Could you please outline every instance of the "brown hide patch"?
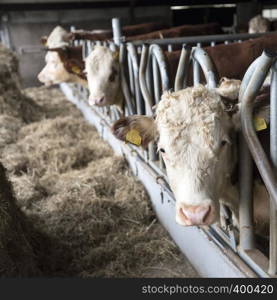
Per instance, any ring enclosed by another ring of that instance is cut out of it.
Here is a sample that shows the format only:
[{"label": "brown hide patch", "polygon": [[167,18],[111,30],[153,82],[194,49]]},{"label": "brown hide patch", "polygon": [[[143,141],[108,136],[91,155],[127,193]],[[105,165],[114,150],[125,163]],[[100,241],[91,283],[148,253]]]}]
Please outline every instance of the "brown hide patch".
[{"label": "brown hide patch", "polygon": [[48,49],[48,51],[55,51],[58,53],[61,60],[66,70],[70,73],[79,76],[82,80],[87,80],[86,75],[84,72],[85,66],[85,64],[82,57],[82,46],[66,46],[68,47],[58,48]]}]

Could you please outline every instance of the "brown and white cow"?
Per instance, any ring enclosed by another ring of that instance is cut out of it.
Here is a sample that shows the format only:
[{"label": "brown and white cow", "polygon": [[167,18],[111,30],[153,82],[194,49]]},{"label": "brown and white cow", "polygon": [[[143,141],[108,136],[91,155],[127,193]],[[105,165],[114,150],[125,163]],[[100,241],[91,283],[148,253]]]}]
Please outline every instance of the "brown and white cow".
[{"label": "brown and white cow", "polygon": [[[88,84],[90,93],[89,100],[90,105],[104,106],[116,104],[117,105],[121,105],[124,100],[120,82],[119,61],[119,54],[103,46],[96,46],[87,58],[85,64],[85,71],[87,75]],[[204,34],[219,33],[221,29],[218,23],[211,23],[210,24],[198,25],[184,25],[154,32],[147,34],[136,36],[132,36],[128,38],[129,40],[155,38],[162,38],[161,34],[165,34],[165,37],[179,37],[184,35],[193,35],[201,31]],[[181,52],[179,51],[175,51],[173,52],[166,52],[165,54],[168,61],[169,68],[173,78],[175,75],[177,69],[179,57]]]},{"label": "brown and white cow", "polygon": [[84,63],[82,57],[82,47],[74,47],[69,45],[70,38],[67,31],[60,26],[57,26],[51,33],[48,38],[44,39],[44,43],[47,48],[47,53],[45,57],[46,64],[45,66],[38,75],[38,80],[48,86],[65,82],[78,83],[86,87],[87,83],[86,77],[84,73]]},{"label": "brown and white cow", "polygon": [[92,105],[102,106],[113,105],[121,105],[123,101],[123,96],[121,86],[119,58],[119,54],[118,51],[113,51],[106,47],[102,46],[95,46],[93,50],[86,59],[85,64],[85,71],[87,75],[88,85],[90,93],[89,98],[89,104]]},{"label": "brown and white cow", "polygon": [[[45,59],[46,65],[38,76],[39,81],[40,81],[46,85],[58,84],[63,82],[78,83],[86,87],[87,87],[87,82],[86,75],[84,71],[84,62],[82,58],[82,47],[76,47],[70,46],[70,41],[75,40],[80,40],[84,39],[91,40],[104,40],[112,38],[112,31],[106,31],[101,33],[97,33],[90,31],[79,30],[72,32],[68,32],[60,26],[56,26],[48,37],[42,37],[42,42],[47,48],[47,53]],[[147,23],[125,26],[122,30],[123,34],[127,36],[129,35],[140,34],[154,30],[165,28],[168,27],[164,24],[159,22],[153,22],[151,23]]]},{"label": "brown and white cow", "polygon": [[[219,219],[219,202],[223,203],[230,207],[238,220],[238,193],[237,186],[233,185],[231,179],[236,163],[236,148],[235,133],[237,126],[238,118],[231,115],[226,109],[225,97],[233,98],[238,95],[238,81],[231,88],[229,81],[225,79],[218,89],[209,89],[202,85],[188,88],[172,93],[168,92],[164,93],[157,107],[155,120],[147,116],[134,115],[118,120],[113,126],[113,134],[121,140],[128,142],[127,134],[131,131],[141,138],[141,146],[146,147],[150,141],[156,141],[165,163],[170,186],[176,198],[176,222],[183,226],[202,225],[211,225]],[[262,185],[256,184],[254,194],[258,195],[264,194],[261,190]],[[258,210],[256,222],[266,219]],[[264,209],[267,214],[269,209]],[[220,95],[224,95],[224,101]],[[232,93],[230,97],[228,91]]]},{"label": "brown and white cow", "polygon": [[169,38],[179,37],[196,36],[207,35],[218,34],[222,34],[223,32],[219,24],[217,23],[207,23],[209,24],[205,24],[187,25],[187,24],[170,28],[168,29],[159,30],[140,35],[130,36],[126,38],[127,41],[142,40],[154,39]]}]

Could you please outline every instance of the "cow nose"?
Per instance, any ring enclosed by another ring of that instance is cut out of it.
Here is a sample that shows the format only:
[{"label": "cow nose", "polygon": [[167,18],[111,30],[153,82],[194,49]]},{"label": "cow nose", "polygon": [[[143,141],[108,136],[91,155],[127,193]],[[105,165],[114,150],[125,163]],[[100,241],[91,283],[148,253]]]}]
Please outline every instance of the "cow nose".
[{"label": "cow nose", "polygon": [[94,99],[89,98],[89,103],[91,106],[96,105],[103,105],[105,101],[105,97],[100,97],[102,98],[92,98]]},{"label": "cow nose", "polygon": [[214,210],[212,205],[210,204],[206,204],[204,205],[193,205],[195,206],[189,205],[191,206],[182,205],[178,208],[176,218],[178,223],[184,226],[203,225],[209,225],[213,223],[214,219]]}]

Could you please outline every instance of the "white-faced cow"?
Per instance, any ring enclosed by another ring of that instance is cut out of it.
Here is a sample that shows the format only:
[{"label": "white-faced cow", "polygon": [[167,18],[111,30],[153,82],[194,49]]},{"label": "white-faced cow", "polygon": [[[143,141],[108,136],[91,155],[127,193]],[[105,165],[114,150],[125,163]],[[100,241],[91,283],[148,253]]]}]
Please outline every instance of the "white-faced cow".
[{"label": "white-faced cow", "polygon": [[[116,137],[125,141],[127,133],[134,129],[140,135],[142,146],[146,147],[150,141],[156,141],[165,163],[170,186],[176,198],[176,222],[184,226],[199,225],[210,225],[219,220],[219,202],[223,203],[230,207],[238,220],[238,190],[231,182],[231,177],[236,164],[236,143],[234,138],[238,120],[226,108],[226,99],[237,97],[239,84],[235,80],[233,87],[225,78],[218,89],[209,89],[202,85],[188,88],[172,93],[168,92],[164,93],[157,107],[155,120],[151,117],[135,115],[118,120],[113,126],[113,131]],[[256,222],[260,218],[266,219],[258,213]],[[261,184],[254,187],[260,189]],[[228,92],[232,92],[231,98]],[[265,207],[264,211],[268,213]]]},{"label": "white-faced cow", "polygon": [[71,47],[69,44],[69,37],[68,32],[58,25],[51,33],[48,38],[44,38],[44,43],[47,48],[47,53],[45,57],[46,65],[38,75],[38,80],[48,86],[65,82],[78,83],[84,86],[87,86],[87,82],[86,77],[84,73],[84,63],[82,57],[82,47]]},{"label": "white-faced cow", "polygon": [[120,74],[119,55],[117,51],[113,51],[106,47],[102,46],[95,46],[93,50],[86,59],[85,64],[85,70],[87,74],[88,85],[90,93],[89,100],[90,105],[104,106],[111,105],[121,105],[123,101],[123,96],[120,81]]}]

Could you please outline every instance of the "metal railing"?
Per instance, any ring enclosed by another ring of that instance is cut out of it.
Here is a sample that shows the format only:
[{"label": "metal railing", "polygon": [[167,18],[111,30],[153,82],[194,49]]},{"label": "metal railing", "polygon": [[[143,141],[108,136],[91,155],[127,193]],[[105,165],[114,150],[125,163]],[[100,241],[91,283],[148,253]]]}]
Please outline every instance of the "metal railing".
[{"label": "metal railing", "polygon": [[[270,245],[268,271],[268,275],[276,276],[277,268],[277,194],[277,168],[276,153],[277,137],[276,132],[277,116],[276,112],[277,102],[277,81],[275,65],[277,54],[268,52],[264,52],[250,67],[243,80],[243,86],[240,94],[241,108],[241,116],[242,130],[253,158],[266,187],[270,197]],[[270,98],[271,102],[270,109],[270,158],[268,158],[257,136],[253,123],[253,107],[254,101],[271,67],[272,72],[271,79]]]}]

